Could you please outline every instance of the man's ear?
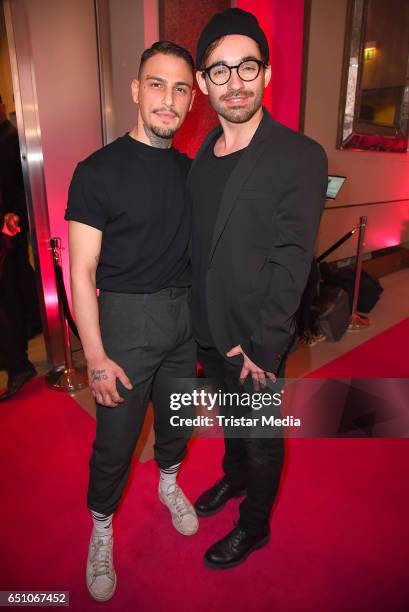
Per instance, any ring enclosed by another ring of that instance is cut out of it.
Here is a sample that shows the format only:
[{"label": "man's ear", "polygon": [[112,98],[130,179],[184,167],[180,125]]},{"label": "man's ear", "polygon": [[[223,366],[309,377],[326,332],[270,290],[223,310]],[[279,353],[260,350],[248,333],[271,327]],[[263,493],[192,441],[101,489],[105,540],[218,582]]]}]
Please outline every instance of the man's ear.
[{"label": "man's ear", "polygon": [[208,90],[206,81],[204,76],[203,75],[202,71],[196,71],[196,80],[200,89],[204,95],[208,95]]},{"label": "man's ear", "polygon": [[196,89],[195,91],[193,88],[192,93],[191,99],[189,107],[188,112],[190,112],[192,108],[196,93]]},{"label": "man's ear", "polygon": [[135,104],[138,104],[139,90],[140,83],[139,80],[135,79],[133,79],[131,83],[131,90],[132,98]]},{"label": "man's ear", "polygon": [[264,87],[266,88],[268,85],[271,79],[271,65],[269,64],[265,67],[264,72]]}]

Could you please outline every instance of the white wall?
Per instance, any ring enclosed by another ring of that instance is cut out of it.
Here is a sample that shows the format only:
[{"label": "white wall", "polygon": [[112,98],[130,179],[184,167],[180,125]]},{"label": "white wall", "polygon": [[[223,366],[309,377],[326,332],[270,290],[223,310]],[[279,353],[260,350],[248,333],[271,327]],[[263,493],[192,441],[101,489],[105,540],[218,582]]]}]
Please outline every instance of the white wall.
[{"label": "white wall", "polygon": [[109,140],[122,135],[135,125],[137,113],[137,108],[131,97],[131,81],[137,77],[140,57],[143,51],[159,38],[159,21],[157,0],[109,0],[108,9],[109,25],[108,23],[110,56],[108,61],[111,78],[111,88],[110,97],[112,104],[110,115]]},{"label": "white wall", "polygon": [[115,121],[115,135],[119,136],[130,130],[135,123],[136,115],[136,105],[132,102],[130,84],[132,79],[136,78],[139,62],[139,58],[144,49],[143,0],[123,0],[119,3],[111,0],[109,4],[112,74],[112,98]]},{"label": "white wall", "polygon": [[51,235],[62,237],[63,255],[66,285],[69,286],[68,263],[67,224],[64,219],[69,184],[76,164],[102,145],[96,33],[93,0],[25,0],[31,39],[33,67],[37,93],[39,117]]}]

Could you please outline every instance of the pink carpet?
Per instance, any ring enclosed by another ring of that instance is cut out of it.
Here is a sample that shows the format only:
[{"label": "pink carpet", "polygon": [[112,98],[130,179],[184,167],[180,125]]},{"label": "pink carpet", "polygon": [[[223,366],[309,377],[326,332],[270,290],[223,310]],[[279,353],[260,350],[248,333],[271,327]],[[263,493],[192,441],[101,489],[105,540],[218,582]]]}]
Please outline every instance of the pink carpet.
[{"label": "pink carpet", "polygon": [[[271,522],[272,536],[270,545],[251,556],[245,564],[232,570],[214,571],[207,569],[202,562],[202,554],[210,544],[228,531],[237,515],[237,501],[231,502],[221,514],[201,520],[198,534],[190,538],[179,535],[172,527],[166,509],[156,500],[157,470],[153,461],[136,465],[128,491],[117,517],[115,549],[118,589],[114,599],[105,604],[97,604],[87,594],[84,577],[90,522],[85,506],[88,460],[96,424],[72,398],[46,389],[43,379],[30,382],[15,400],[2,404],[0,410],[0,449],[1,465],[0,488],[0,590],[69,590],[72,610],[138,610],[142,612],[225,612],[311,611],[340,612],[407,611],[409,607],[409,445],[407,440],[323,440],[289,440],[284,484]],[[409,325],[406,321],[367,343],[344,356],[321,369],[330,368],[330,375],[347,376],[348,367],[352,367],[355,375],[368,375],[367,356],[372,357],[373,375],[380,375],[379,360],[385,368],[395,359],[393,350],[385,358],[385,346],[399,350],[405,339],[409,345]],[[199,440],[194,443],[179,479],[192,500],[220,474],[222,440]],[[393,375],[408,375],[399,357]]]}]

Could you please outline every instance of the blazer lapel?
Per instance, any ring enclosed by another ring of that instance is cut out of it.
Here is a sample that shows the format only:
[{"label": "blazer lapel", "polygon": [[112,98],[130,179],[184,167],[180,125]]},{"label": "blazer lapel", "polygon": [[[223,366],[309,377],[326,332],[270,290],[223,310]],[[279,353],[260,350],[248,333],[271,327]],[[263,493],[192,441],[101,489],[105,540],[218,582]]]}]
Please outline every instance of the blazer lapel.
[{"label": "blazer lapel", "polygon": [[[262,120],[251,141],[243,153],[228,180],[225,187],[216,220],[215,226],[209,258],[209,263],[211,262],[216,248],[228,220],[232,212],[243,185],[257,163],[264,150],[269,135],[274,123],[267,110],[263,107],[264,114]],[[204,153],[201,148],[200,154]],[[212,137],[216,134],[213,131]]]}]

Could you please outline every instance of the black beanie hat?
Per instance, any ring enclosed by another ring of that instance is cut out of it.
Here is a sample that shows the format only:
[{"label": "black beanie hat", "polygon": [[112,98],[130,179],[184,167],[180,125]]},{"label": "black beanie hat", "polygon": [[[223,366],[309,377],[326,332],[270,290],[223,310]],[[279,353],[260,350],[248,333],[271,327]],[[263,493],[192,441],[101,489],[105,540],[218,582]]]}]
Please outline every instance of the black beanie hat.
[{"label": "black beanie hat", "polygon": [[204,28],[200,36],[197,47],[196,58],[196,68],[200,70],[202,60],[205,53],[210,44],[221,37],[228,35],[237,34],[248,36],[257,42],[267,62],[269,59],[269,50],[266,37],[259,25],[255,16],[251,13],[238,8],[232,8],[223,12],[217,13]]}]

